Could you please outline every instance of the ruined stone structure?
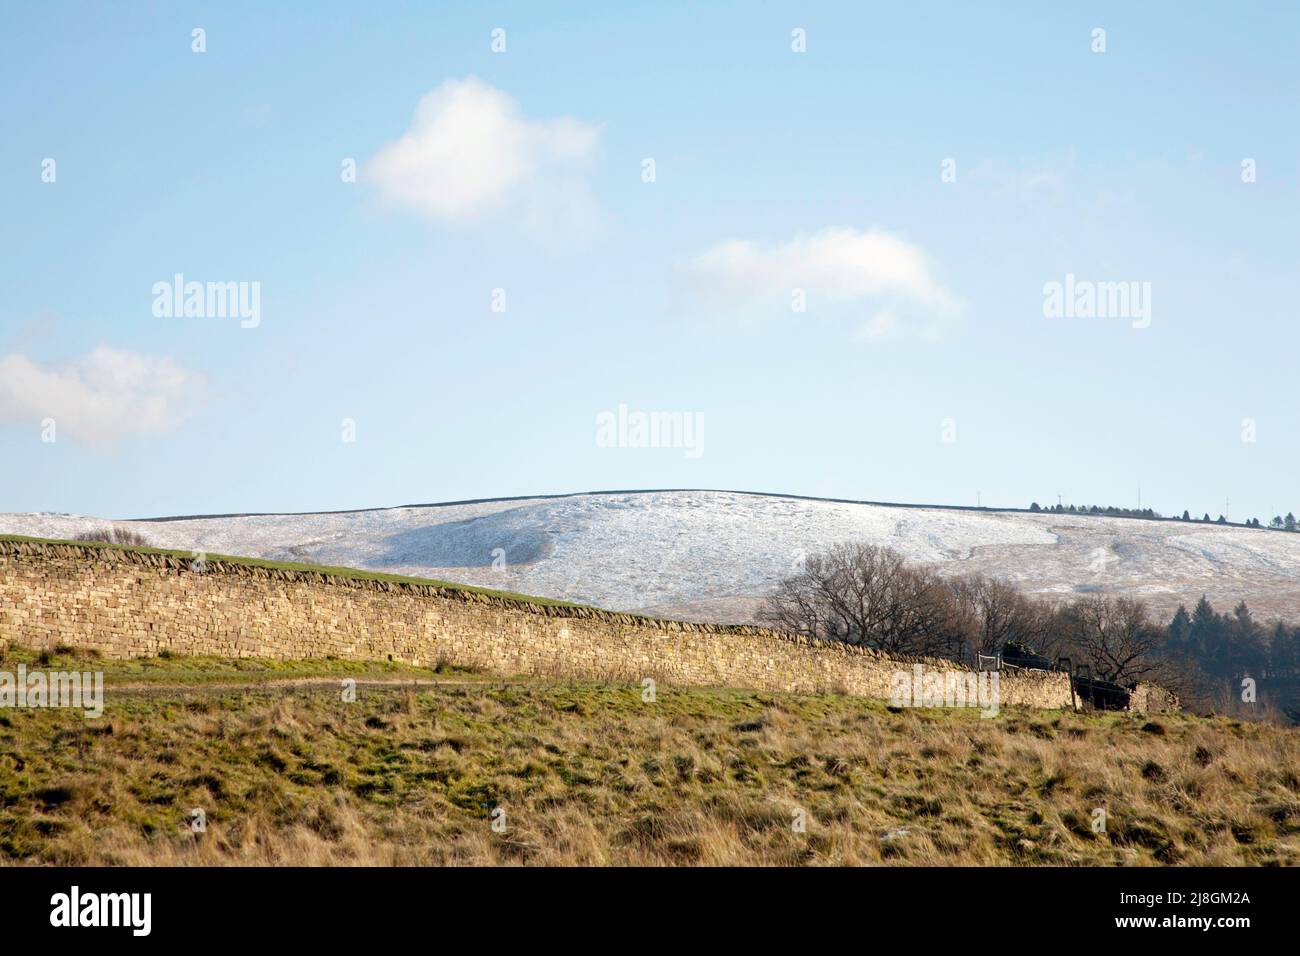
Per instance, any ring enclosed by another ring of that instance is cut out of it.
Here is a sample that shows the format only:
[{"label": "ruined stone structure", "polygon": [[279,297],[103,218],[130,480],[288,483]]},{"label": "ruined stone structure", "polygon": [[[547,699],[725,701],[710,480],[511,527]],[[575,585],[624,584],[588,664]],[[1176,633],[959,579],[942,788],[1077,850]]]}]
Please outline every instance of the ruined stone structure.
[{"label": "ruined stone structure", "polygon": [[1181,705],[1177,696],[1165,688],[1151,683],[1139,682],[1130,692],[1128,710],[1138,712],[1169,712],[1179,710]]},{"label": "ruined stone structure", "polygon": [[[918,663],[871,650],[758,628],[668,621],[581,607],[548,605],[463,589],[211,560],[198,567],[182,556],[104,546],[0,539],[0,642],[42,649],[64,646],[92,649],[107,657],[124,658],[170,653],[229,657],[385,659],[419,665],[450,664],[506,676],[535,675],[640,682],[648,677],[663,685],[725,686],[789,692],[838,692],[889,699],[892,676]],[[1070,678],[1061,672],[1028,671],[1000,676],[1000,705],[1070,708]],[[920,660],[926,669],[957,671],[953,661]]]}]

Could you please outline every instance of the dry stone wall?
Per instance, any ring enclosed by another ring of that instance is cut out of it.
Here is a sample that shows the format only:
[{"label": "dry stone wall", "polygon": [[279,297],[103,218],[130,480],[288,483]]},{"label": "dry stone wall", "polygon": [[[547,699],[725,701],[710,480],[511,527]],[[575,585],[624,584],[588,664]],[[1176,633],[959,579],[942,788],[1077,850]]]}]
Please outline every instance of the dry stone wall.
[{"label": "dry stone wall", "polygon": [[[170,653],[230,657],[384,659],[425,666],[441,662],[502,675],[538,675],[635,681],[651,678],[664,685],[726,686],[790,692],[838,692],[889,699],[892,675],[920,663],[927,669],[957,670],[951,661],[892,658],[876,651],[748,626],[725,626],[660,620],[587,608],[546,605],[458,589],[211,560],[199,571],[182,557],[103,546],[0,540],[0,641],[44,650],[60,646],[94,649],[106,657],[125,658]],[[1026,672],[1000,675],[1000,704],[1064,709],[1072,704],[1067,674]]]}]

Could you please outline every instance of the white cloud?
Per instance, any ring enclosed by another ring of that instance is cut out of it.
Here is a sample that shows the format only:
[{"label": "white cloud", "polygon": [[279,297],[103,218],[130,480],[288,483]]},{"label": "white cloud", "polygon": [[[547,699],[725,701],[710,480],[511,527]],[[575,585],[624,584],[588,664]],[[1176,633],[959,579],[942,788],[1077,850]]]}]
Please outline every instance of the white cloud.
[{"label": "white cloud", "polygon": [[129,434],[161,433],[177,426],[201,399],[206,380],[202,374],[185,369],[168,357],[152,357],[100,346],[84,359],[61,366],[41,365],[18,353],[0,357],[0,421],[20,421],[38,428],[44,419],[54,419],[58,437],[66,436],[102,448]]},{"label": "white cloud", "polygon": [[448,80],[421,98],[410,127],[397,139],[380,148],[363,170],[364,179],[375,184],[389,204],[414,210],[438,222],[466,222],[490,215],[515,216],[526,229],[575,222],[588,226],[596,213],[586,180],[587,169],[597,147],[599,128],[570,117],[542,120],[526,119],[514,98],[472,76],[461,80]]},{"label": "white cloud", "polygon": [[938,311],[952,311],[957,305],[932,274],[926,256],[917,246],[877,229],[862,231],[846,228],[829,228],[810,235],[800,235],[784,243],[766,244],[732,239],[716,244],[694,260],[690,270],[698,285],[747,303],[762,297],[789,303],[793,289],[805,289],[810,314],[821,304],[849,303],[872,298],[907,303]]}]

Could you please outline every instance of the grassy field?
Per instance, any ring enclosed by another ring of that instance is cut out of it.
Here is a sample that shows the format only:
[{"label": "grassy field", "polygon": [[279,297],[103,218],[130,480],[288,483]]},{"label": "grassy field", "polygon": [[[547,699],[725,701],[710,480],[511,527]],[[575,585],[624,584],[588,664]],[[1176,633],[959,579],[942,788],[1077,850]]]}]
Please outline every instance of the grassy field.
[{"label": "grassy field", "polygon": [[[639,686],[502,681],[464,674],[331,661],[266,663],[173,659],[122,663],[54,657],[50,669],[103,669],[107,682],[105,715],[89,720],[76,710],[0,710],[0,862],[32,864],[795,864],[1271,865],[1300,863],[1300,734],[1274,726],[1178,715],[1149,720],[1121,714],[1091,715],[1006,710],[991,721],[966,711],[891,710],[881,703],[858,698],[663,688],[647,703]],[[340,689],[345,676],[357,679],[357,700],[346,703]],[[371,680],[444,681],[412,687],[364,683]],[[278,687],[266,681],[310,678],[321,683]],[[191,827],[195,808],[207,815],[203,833]],[[1092,830],[1097,808],[1106,812],[1104,833]]]},{"label": "grassy field", "polygon": [[467,671],[444,665],[436,667],[418,667],[390,661],[368,661],[329,659],[298,659],[290,660],[163,655],[149,658],[119,659],[79,656],[69,649],[52,652],[40,652],[25,648],[12,647],[0,653],[0,670],[14,671],[20,662],[30,670],[39,669],[55,671],[96,671],[103,674],[105,687],[155,687],[180,693],[209,686],[273,684],[306,681],[338,681],[348,677],[361,681],[410,682],[486,679]]}]

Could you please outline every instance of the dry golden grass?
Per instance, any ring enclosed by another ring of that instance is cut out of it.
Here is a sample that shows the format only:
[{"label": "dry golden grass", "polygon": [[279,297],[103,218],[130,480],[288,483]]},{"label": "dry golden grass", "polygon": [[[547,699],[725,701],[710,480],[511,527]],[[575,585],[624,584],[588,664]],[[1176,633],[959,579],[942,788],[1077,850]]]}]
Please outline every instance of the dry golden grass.
[{"label": "dry golden grass", "polygon": [[[60,864],[652,864],[773,865],[898,863],[979,865],[1293,864],[1300,860],[1300,738],[1295,730],[1217,719],[1005,711],[989,721],[972,712],[891,711],[878,702],[838,696],[805,697],[719,690],[659,690],[657,703],[643,703],[639,686],[533,683],[366,690],[351,704],[330,688],[112,692],[98,721],[58,710],[0,711],[0,862]],[[207,813],[206,833],[189,829],[194,807]],[[1107,811],[1106,832],[1091,830],[1095,807]],[[504,809],[505,832],[493,831],[491,813]],[[799,810],[807,822],[803,833],[793,825]]]}]

